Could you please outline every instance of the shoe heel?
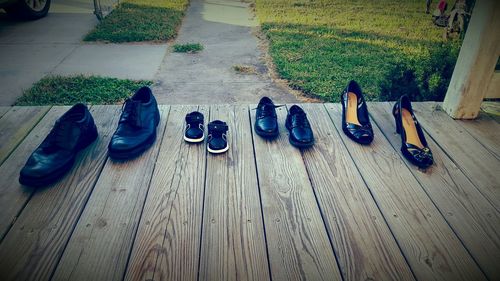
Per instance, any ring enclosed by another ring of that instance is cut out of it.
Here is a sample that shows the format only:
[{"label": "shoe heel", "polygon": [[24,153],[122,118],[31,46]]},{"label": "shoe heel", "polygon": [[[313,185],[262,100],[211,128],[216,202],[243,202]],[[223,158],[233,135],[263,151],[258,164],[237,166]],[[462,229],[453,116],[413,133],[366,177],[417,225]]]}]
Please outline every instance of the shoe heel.
[{"label": "shoe heel", "polygon": [[396,132],[397,134],[401,134],[401,128],[399,124],[400,123],[396,121],[398,120],[395,121],[396,125]]},{"label": "shoe heel", "polygon": [[396,103],[393,108],[392,113],[395,121],[396,129],[397,134],[401,134],[401,126],[399,121],[398,123],[398,103]]}]

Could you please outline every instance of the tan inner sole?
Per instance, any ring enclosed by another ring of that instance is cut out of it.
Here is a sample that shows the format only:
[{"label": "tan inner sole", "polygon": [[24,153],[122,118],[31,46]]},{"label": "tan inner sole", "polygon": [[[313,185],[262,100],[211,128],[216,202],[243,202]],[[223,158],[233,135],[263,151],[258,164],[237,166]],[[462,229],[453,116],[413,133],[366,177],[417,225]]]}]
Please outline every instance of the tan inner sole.
[{"label": "tan inner sole", "polygon": [[346,122],[348,123],[355,124],[361,126],[361,125],[358,119],[357,113],[357,109],[358,103],[356,94],[349,92],[348,95],[348,99],[346,115]]},{"label": "tan inner sole", "polygon": [[403,127],[406,134],[406,142],[410,144],[414,145],[423,150],[424,146],[419,138],[415,123],[410,112],[406,109],[402,109],[402,113]]}]

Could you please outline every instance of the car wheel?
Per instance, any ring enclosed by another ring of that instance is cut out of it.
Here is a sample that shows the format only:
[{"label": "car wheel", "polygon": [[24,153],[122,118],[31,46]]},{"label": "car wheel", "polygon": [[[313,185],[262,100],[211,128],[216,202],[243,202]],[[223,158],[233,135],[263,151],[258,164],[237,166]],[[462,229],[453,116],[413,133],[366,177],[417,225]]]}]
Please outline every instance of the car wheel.
[{"label": "car wheel", "polygon": [[50,6],[51,0],[18,0],[18,2],[11,6],[6,8],[5,9],[7,13],[16,17],[24,19],[33,20],[41,18],[46,16],[49,10]]}]

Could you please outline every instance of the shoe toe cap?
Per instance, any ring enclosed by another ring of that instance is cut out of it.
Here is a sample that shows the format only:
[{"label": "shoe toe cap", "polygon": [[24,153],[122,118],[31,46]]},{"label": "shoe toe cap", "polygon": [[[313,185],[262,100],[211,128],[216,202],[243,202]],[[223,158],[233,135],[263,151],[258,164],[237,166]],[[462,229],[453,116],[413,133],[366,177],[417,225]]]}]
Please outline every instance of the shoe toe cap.
[{"label": "shoe toe cap", "polygon": [[203,131],[199,129],[188,129],[185,134],[186,136],[187,137],[193,139],[198,139],[202,137],[203,137]]}]

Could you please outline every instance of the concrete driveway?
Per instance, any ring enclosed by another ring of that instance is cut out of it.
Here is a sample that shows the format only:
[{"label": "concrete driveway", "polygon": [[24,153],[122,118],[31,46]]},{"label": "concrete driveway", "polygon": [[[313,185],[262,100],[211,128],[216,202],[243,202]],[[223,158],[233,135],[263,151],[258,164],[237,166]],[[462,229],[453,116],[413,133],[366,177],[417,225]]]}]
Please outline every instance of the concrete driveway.
[{"label": "concrete driveway", "polygon": [[0,11],[0,105],[12,105],[21,94],[23,90],[28,88],[35,82],[49,74],[60,75],[85,74],[118,78],[141,79],[153,79],[167,50],[167,44],[106,44],[82,43],[82,38],[99,22],[93,14],[93,0],[53,0],[52,5],[48,16],[36,21],[16,21],[11,19],[5,14]]}]

